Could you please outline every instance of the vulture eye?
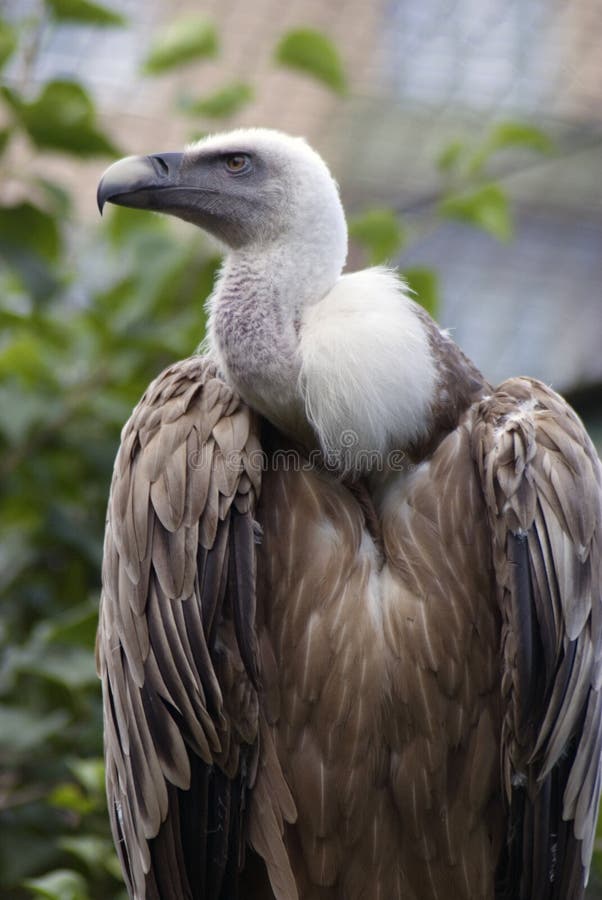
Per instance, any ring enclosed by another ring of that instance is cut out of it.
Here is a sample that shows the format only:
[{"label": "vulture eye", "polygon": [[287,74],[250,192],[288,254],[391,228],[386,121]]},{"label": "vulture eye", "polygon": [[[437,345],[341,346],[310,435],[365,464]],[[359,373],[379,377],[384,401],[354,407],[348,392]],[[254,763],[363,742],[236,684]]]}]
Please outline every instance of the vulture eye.
[{"label": "vulture eye", "polygon": [[250,168],[250,158],[245,154],[233,154],[226,157],[225,164],[227,171],[232,174],[241,174]]}]

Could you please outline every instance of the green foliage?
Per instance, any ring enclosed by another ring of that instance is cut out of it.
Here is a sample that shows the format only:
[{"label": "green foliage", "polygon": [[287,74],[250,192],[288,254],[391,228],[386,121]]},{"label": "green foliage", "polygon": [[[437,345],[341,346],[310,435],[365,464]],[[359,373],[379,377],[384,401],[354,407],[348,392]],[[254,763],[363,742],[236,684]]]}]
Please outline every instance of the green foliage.
[{"label": "green foliage", "polygon": [[512,235],[513,228],[507,196],[501,187],[494,183],[488,183],[466,193],[447,197],[440,203],[440,212],[445,217],[459,220],[482,229],[501,241],[509,241]]},{"label": "green foliage", "polygon": [[519,122],[508,121],[499,123],[493,127],[482,143],[470,157],[468,161],[469,171],[474,175],[480,174],[490,160],[498,151],[508,148],[524,148],[542,154],[550,154],[553,149],[553,144],[549,136],[544,132],[536,127]]},{"label": "green foliage", "polygon": [[438,168],[444,173],[450,173],[456,171],[461,164],[466,152],[466,147],[463,141],[456,139],[447,144],[440,153],[436,161]]},{"label": "green foliage", "polygon": [[89,900],[89,894],[87,890],[85,879],[77,872],[64,869],[59,869],[39,878],[26,880],[25,885],[33,891],[34,896],[46,898],[50,900]]},{"label": "green foliage", "polygon": [[217,54],[219,47],[218,35],[214,24],[205,17],[184,17],[173,22],[162,36],[156,40],[147,56],[143,65],[143,71],[147,74],[159,74],[190,62],[209,57],[213,57]]},{"label": "green foliage", "polygon": [[51,738],[56,737],[67,724],[68,719],[65,713],[57,711],[46,716],[42,716],[24,709],[18,709],[8,706],[0,706],[0,752],[2,760],[10,762],[16,761],[20,754],[33,752],[45,745]]},{"label": "green foliage", "polygon": [[[0,766],[9,774],[0,803],[0,894],[11,897],[22,877],[43,875],[51,865],[74,867],[86,881],[89,896],[105,900],[119,893],[107,824],[99,754],[101,749],[101,713],[94,664],[94,638],[97,615],[99,572],[106,499],[120,428],[148,382],[170,361],[189,354],[204,331],[203,301],[213,280],[217,261],[193,234],[190,240],[176,239],[164,220],[117,210],[94,236],[104,272],[96,287],[85,280],[92,253],[83,248],[76,267],[61,253],[53,259],[47,235],[41,243],[57,286],[53,297],[35,299],[18,267],[11,265],[13,280],[0,313],[4,337],[0,353],[0,467],[3,473],[0,514],[3,526],[2,607],[0,629],[5,649],[0,670]],[[88,284],[85,304],[75,308],[68,292],[72,283]],[[102,846],[104,862],[90,872],[86,857]],[[35,889],[48,888],[45,878]],[[87,845],[72,841],[86,836]]]},{"label": "green foliage", "polygon": [[351,218],[349,222],[349,236],[362,245],[368,252],[370,264],[375,265],[392,261],[403,245],[404,239],[404,232],[397,216],[389,209],[378,208],[366,211],[361,215]]},{"label": "green foliage", "polygon": [[11,137],[11,128],[4,128],[0,130],[0,156],[3,154],[6,148]]},{"label": "green foliage", "polygon": [[409,287],[414,294],[414,299],[424,307],[430,315],[436,318],[439,312],[440,298],[440,294],[439,279],[436,272],[431,269],[423,267],[410,267],[404,269],[403,276]]},{"label": "green foliage", "polygon": [[448,176],[473,179],[487,177],[485,171],[500,151],[508,149],[516,150],[521,149],[541,154],[550,154],[553,150],[553,142],[547,134],[537,127],[516,121],[497,122],[476,146],[472,146],[459,139],[452,140],[443,148],[436,161],[441,172]]},{"label": "green foliage", "polygon": [[17,46],[17,36],[14,28],[0,18],[0,70],[10,58]]},{"label": "green foliage", "polygon": [[58,225],[54,217],[43,210],[25,201],[25,203],[0,208],[0,247],[9,248],[14,252],[20,247],[33,254],[39,254],[45,261],[50,262],[56,260],[61,248],[61,237]]},{"label": "green foliage", "polygon": [[475,147],[457,138],[446,145],[437,158],[437,165],[446,183],[438,211],[442,217],[461,221],[485,231],[498,240],[509,241],[513,234],[513,218],[508,196],[498,181],[493,180],[488,172],[500,151],[521,149],[541,154],[549,154],[553,149],[552,140],[537,127],[514,121],[507,121],[495,124]]},{"label": "green foliage", "polygon": [[[62,243],[61,235],[55,218],[44,210],[27,202],[10,206],[0,207],[0,259],[13,268],[32,297],[40,299],[53,293],[57,285],[55,271],[53,265],[61,251]],[[7,365],[11,365],[11,351],[9,347],[5,347],[0,353],[0,370]],[[29,354],[25,345],[21,350],[25,360]]]},{"label": "green foliage", "polygon": [[65,80],[55,80],[46,84],[35,101],[27,102],[15,91],[7,87],[2,88],[3,95],[19,124],[28,134],[35,145],[41,149],[54,150],[82,156],[103,155],[114,155],[119,152],[115,146],[96,126],[93,102],[84,88],[77,82]]},{"label": "green foliage", "polygon": [[86,0],[44,0],[54,18],[60,21],[68,21],[92,24],[99,26],[119,26],[125,24],[125,17],[114,10]]},{"label": "green foliage", "polygon": [[254,91],[252,86],[244,82],[234,82],[207,96],[194,99],[182,99],[181,108],[190,115],[199,115],[213,119],[225,119],[237,113],[254,99]]},{"label": "green foliage", "polygon": [[312,76],[339,94],[345,94],[347,90],[347,82],[343,65],[338,50],[326,35],[311,28],[301,28],[289,31],[280,40],[275,51],[275,58],[278,63]]}]

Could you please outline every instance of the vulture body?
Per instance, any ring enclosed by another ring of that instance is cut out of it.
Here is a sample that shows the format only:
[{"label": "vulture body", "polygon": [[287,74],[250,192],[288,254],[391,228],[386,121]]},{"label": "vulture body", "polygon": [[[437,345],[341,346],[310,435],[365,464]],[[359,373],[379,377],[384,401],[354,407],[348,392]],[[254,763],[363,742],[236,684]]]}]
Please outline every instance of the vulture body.
[{"label": "vulture body", "polygon": [[245,130],[207,138],[184,153],[123,159],[108,170],[99,187],[99,206],[108,201],[172,213],[215,234],[228,246],[224,267],[211,297],[206,353],[172,365],[152,383],[124,428],[109,501],[97,657],[103,685],[108,798],[113,833],[130,896],[139,900],[260,900],[579,900],[583,895],[592,852],[600,788],[602,470],[579,418],[555,392],[530,378],[513,378],[494,389],[425,312],[408,298],[397,276],[382,268],[341,276],[346,253],[345,219],[334,182],[322,160],[303,141],[267,130]]}]

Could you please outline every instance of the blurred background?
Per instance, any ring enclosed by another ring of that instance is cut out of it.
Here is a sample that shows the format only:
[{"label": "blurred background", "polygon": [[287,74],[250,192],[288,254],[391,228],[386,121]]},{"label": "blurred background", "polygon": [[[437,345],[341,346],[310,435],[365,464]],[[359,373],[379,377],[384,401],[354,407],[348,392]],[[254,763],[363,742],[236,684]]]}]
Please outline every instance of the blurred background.
[{"label": "blurred background", "polygon": [[[419,298],[494,383],[512,374],[533,374],[567,395],[602,446],[602,7],[598,0],[298,0],[171,2],[165,0],[3,0],[0,4],[0,592],[0,896],[16,900],[34,896],[73,900],[115,900],[123,896],[104,811],[99,692],[93,659],[105,503],[120,429],[148,382],[170,361],[192,353],[204,334],[203,305],[219,262],[218,248],[193,229],[155,216],[113,208],[101,222],[95,207],[96,184],[105,167],[120,155],[174,150],[208,132],[243,125],[264,125],[303,135],[325,156],[340,184],[352,235],[349,268],[385,261],[398,265]],[[597,847],[589,898],[601,897],[602,855]]]}]

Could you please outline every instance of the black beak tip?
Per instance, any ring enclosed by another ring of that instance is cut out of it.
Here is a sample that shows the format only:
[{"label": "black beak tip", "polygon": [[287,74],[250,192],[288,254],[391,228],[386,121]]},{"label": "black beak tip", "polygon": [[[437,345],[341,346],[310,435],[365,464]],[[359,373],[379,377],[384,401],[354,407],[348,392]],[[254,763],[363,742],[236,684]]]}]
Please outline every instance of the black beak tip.
[{"label": "black beak tip", "polygon": [[107,200],[107,192],[103,183],[104,179],[101,179],[98,186],[96,196],[97,206],[100,214],[102,217],[104,207]]}]

